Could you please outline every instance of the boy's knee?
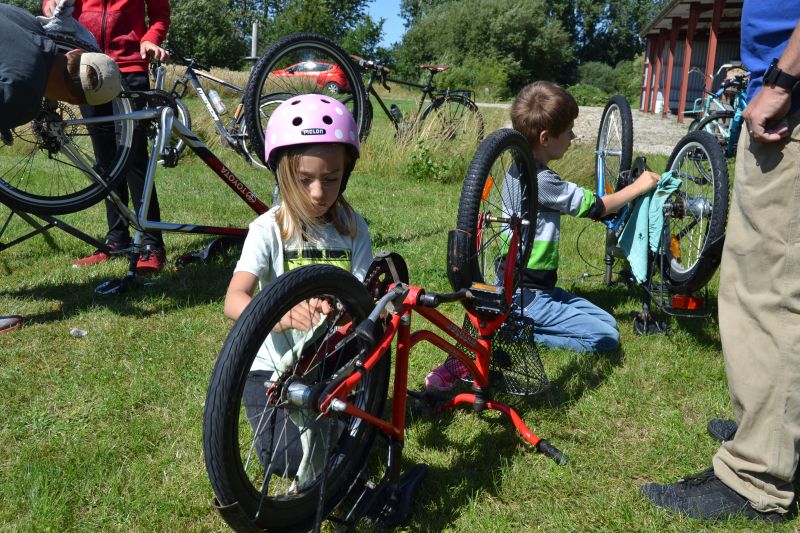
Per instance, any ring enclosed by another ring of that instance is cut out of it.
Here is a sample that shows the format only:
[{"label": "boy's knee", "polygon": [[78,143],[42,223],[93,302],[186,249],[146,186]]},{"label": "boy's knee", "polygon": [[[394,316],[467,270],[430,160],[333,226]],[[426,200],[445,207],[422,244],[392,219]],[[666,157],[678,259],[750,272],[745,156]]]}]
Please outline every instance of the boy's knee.
[{"label": "boy's knee", "polygon": [[609,351],[616,350],[620,345],[620,336],[619,331],[615,328],[610,328],[610,327],[596,338],[594,349],[596,351]]}]

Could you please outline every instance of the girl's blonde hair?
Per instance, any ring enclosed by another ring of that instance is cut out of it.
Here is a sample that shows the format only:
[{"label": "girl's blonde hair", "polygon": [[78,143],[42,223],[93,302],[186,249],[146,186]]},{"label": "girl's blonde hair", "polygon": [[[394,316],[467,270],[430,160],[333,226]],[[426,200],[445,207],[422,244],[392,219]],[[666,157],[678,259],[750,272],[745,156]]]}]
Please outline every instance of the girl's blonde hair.
[{"label": "girl's blonde hair", "polygon": [[[340,235],[356,236],[356,227],[353,216],[354,210],[341,194],[333,205],[321,220],[313,215],[313,205],[298,178],[300,158],[309,147],[315,145],[304,145],[287,149],[280,155],[276,173],[278,184],[282,198],[282,202],[275,215],[281,234],[281,238],[285,243],[300,239],[314,243],[319,239],[311,229],[324,223],[331,223]],[[347,167],[351,154],[342,146],[345,157],[345,167]]]}]

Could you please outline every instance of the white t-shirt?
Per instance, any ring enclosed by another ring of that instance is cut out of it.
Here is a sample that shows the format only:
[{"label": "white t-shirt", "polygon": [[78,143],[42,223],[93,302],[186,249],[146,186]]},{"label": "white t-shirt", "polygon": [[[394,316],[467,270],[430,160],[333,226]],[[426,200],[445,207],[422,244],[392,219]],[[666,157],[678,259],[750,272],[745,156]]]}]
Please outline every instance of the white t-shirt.
[{"label": "white t-shirt", "polygon": [[[276,206],[260,216],[250,224],[249,231],[244,243],[241,256],[233,272],[248,272],[258,277],[260,288],[264,288],[283,273],[303,264],[332,264],[348,270],[362,282],[372,261],[372,248],[367,225],[362,216],[354,212],[352,217],[356,228],[356,236],[341,235],[332,224],[324,224],[311,233],[322,245],[311,242],[300,242],[284,243],[281,239],[279,226],[275,219]],[[293,331],[297,339],[291,339],[288,334],[270,334],[260,349],[250,370],[274,370],[281,356],[306,334],[302,332]]]}]

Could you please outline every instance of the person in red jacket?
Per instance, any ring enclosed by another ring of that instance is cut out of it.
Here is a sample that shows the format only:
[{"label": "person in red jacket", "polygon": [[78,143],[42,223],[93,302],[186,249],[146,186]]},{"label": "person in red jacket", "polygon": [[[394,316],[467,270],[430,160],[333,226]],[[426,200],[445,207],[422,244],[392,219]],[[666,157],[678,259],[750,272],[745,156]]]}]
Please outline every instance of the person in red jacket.
[{"label": "person in red jacket", "polygon": [[[94,35],[102,51],[114,59],[120,68],[127,90],[149,90],[148,68],[150,59],[166,61],[170,54],[159,45],[165,40],[170,24],[170,8],[168,0],[75,0],[73,16]],[[106,237],[107,250],[100,249],[89,256],[76,260],[73,266],[80,267],[102,263],[110,258],[108,250],[121,249],[130,246],[130,235],[127,221],[120,216],[113,203],[106,200],[106,211],[109,230]],[[127,176],[127,186],[121,182],[116,191],[122,201],[128,203],[128,187],[134,208],[138,213],[141,202],[148,158],[146,137],[142,131],[140,135],[137,150],[132,156],[132,163]],[[155,272],[162,269],[166,261],[161,231],[150,231],[143,234],[142,243],[144,247],[137,263],[137,273]],[[115,150],[114,139],[98,135],[91,138],[99,162],[113,157]],[[110,104],[103,106],[80,106],[83,116],[107,115],[112,113]],[[156,192],[154,189],[148,209],[148,219],[160,221],[160,211]],[[46,16],[52,16],[59,0],[44,0],[42,10]]]}]

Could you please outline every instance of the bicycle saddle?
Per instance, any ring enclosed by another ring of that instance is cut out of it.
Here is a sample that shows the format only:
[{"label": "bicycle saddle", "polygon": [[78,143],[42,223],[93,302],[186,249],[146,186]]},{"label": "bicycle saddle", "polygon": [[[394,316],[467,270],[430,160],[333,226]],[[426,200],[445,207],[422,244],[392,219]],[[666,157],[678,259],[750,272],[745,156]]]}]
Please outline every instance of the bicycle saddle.
[{"label": "bicycle saddle", "polygon": [[424,69],[430,70],[434,72],[440,72],[449,69],[449,66],[445,65],[435,65],[423,64],[425,65],[420,65],[419,68]]}]

